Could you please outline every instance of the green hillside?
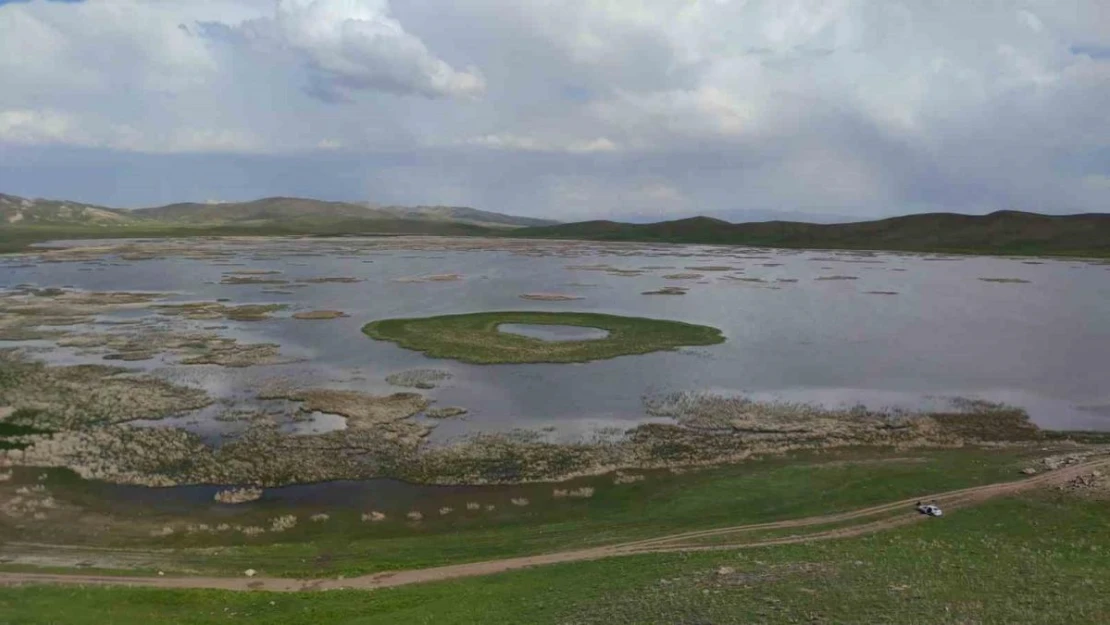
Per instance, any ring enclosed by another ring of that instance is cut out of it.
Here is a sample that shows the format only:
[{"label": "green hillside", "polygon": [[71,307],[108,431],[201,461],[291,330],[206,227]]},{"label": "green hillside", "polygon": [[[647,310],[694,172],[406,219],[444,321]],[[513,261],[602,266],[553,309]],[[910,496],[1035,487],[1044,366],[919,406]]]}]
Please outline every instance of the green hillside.
[{"label": "green hillside", "polygon": [[553,225],[559,223],[554,220],[516,216],[466,207],[450,206],[417,206],[413,207],[399,206],[385,206],[375,208],[401,218],[417,219],[441,221],[449,221],[494,227],[517,227]]},{"label": "green hillside", "polygon": [[[443,231],[445,223],[497,228],[550,225],[559,223],[551,220],[522,217],[458,206],[379,206],[363,203],[327,201],[308,198],[272,197],[242,202],[177,203],[168,205],[130,210],[111,208],[61,200],[32,199],[0,194],[0,227],[36,225],[79,226],[107,226],[153,224],[203,226],[226,225],[295,227],[307,223],[373,222],[392,231],[410,231],[416,222],[431,222],[433,231]],[[384,222],[398,220],[409,223],[385,227]]]},{"label": "green hillside", "polygon": [[630,224],[608,221],[592,221],[516,230],[512,236],[620,241],[726,244],[792,248],[896,250],[900,251],[993,253],[1000,254],[1048,254],[1110,256],[1110,214],[1086,214],[1055,216],[1013,211],[1001,211],[981,216],[946,213],[928,213],[855,223],[827,224],[776,221],[735,224],[720,220],[703,217],[647,224]]},{"label": "green hillside", "polygon": [[127,211],[74,202],[54,200],[28,199],[10,195],[0,194],[0,228],[13,225],[49,224],[116,225],[137,219]]},{"label": "green hillside", "polygon": [[227,223],[264,222],[311,219],[393,219],[393,215],[357,204],[285,197],[272,197],[246,202],[220,203],[180,203],[157,207],[137,209],[133,213],[145,218],[177,223]]}]

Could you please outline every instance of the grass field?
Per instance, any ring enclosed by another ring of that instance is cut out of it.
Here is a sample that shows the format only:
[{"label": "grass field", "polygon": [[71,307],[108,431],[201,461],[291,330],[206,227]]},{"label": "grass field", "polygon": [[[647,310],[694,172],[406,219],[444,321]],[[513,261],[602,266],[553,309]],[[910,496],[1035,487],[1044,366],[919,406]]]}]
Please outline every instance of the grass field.
[{"label": "grass field", "polygon": [[781,623],[844,623],[1061,625],[1106,623],[1110,618],[1110,579],[1105,558],[1110,547],[1110,503],[1043,491],[1016,498],[999,499],[946,516],[868,536],[810,544],[683,554],[654,554],[554,566],[478,578],[385,590],[290,594],[42,587],[0,589],[0,622],[12,624],[126,625],[156,623],[200,624],[238,622],[279,625],[298,623],[370,624],[387,623],[583,625]]},{"label": "grass field", "polygon": [[[399,514],[382,523],[362,522],[359,509],[289,508],[265,503],[246,513],[265,518],[282,514],[328,512],[332,518],[325,524],[301,523],[287,532],[248,539],[231,535],[179,534],[163,539],[116,539],[100,533],[77,544],[117,547],[141,552],[152,547],[176,550],[142,558],[149,566],[167,571],[238,575],[249,567],[266,576],[299,577],[346,575],[435,566],[604,545],[684,531],[795,518],[837,512],[959,488],[1020,478],[1019,470],[1046,453],[1038,450],[960,450],[932,451],[855,450],[795,455],[675,475],[665,472],[651,473],[645,481],[616,485],[611,476],[576,481],[558,488],[595,487],[595,494],[587,499],[553,499],[551,484],[468,489],[458,494],[458,501],[442,500],[425,504],[425,521],[411,524]],[[161,522],[155,512],[101,501],[96,489],[83,489],[80,481],[65,485],[53,476],[45,482],[57,498],[96,513],[111,511],[120,517],[135,516]],[[498,505],[494,514],[464,512],[467,500]],[[20,538],[34,542],[59,542],[57,530],[44,527],[42,535]],[[198,516],[192,522],[241,522],[224,514],[210,518]],[[450,504],[457,512],[443,518],[433,513],[436,507]],[[531,505],[521,508],[509,505],[509,498],[527,497]]]},{"label": "grass field", "polygon": [[[725,341],[720,331],[714,328],[674,321],[590,313],[507,311],[452,315],[420,318],[378,320],[367,324],[362,330],[371,338],[396,342],[403,347],[422,352],[433,358],[447,358],[478,364],[551,362],[556,363],[583,362],[633,354],[640,354],[683,346],[716,344]],[[610,334],[604,339],[581,341],[552,342],[499,332],[498,325],[509,324],[527,324],[580,326],[607,330]]]}]

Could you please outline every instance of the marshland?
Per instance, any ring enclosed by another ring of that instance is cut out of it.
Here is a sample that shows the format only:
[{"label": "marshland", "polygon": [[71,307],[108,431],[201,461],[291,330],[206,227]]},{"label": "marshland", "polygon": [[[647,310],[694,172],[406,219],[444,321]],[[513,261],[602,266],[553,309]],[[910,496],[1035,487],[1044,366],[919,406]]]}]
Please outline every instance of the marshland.
[{"label": "marshland", "polygon": [[[960,458],[1006,472],[1040,454],[1062,452],[1102,439],[1060,433],[1110,430],[1110,401],[1101,378],[1110,344],[1101,321],[1110,317],[1106,266],[1074,259],[1039,262],[987,257],[937,257],[888,253],[780,251],[727,247],[423,237],[82,241],[57,243],[0,261],[0,472],[17,503],[0,510],[0,532],[20,545],[53,533],[79,545],[110,543],[173,548],[318,539],[321,530],[391,538],[493,524],[522,531],[666,489],[717,488],[712,471],[746,472],[803,456],[809,462],[866,462],[869,475],[890,473],[886,457]],[[0,555],[17,564],[67,561],[10,544]],[[124,560],[94,562],[106,568],[134,566]],[[980,479],[943,472],[961,485]],[[91,533],[92,518],[108,532]]]}]

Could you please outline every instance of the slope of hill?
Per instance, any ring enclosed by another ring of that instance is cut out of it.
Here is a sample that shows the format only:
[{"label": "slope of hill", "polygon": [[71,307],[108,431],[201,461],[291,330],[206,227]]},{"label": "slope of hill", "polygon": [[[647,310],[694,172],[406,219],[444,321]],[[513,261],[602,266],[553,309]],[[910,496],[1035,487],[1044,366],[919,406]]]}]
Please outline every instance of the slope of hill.
[{"label": "slope of hill", "polygon": [[181,223],[240,223],[249,222],[320,221],[340,219],[401,220],[467,224],[491,227],[514,227],[551,225],[559,222],[548,220],[520,217],[465,207],[441,206],[379,206],[371,204],[326,201],[301,198],[274,197],[245,202],[204,204],[196,203],[185,203],[135,210],[144,217]]},{"label": "slope of hill", "polygon": [[401,218],[446,221],[496,227],[521,227],[554,225],[561,222],[546,219],[522,217],[465,207],[447,206],[417,206],[413,207],[395,206],[389,206],[379,207],[370,205],[379,210],[386,211]]},{"label": "slope of hill", "polygon": [[10,195],[0,194],[0,226],[15,224],[29,225],[34,224],[54,224],[111,225],[131,221],[135,219],[126,211],[73,202],[52,200],[23,198]]},{"label": "slope of hill", "polygon": [[208,203],[179,203],[162,206],[130,210],[109,208],[68,201],[36,199],[0,194],[0,225],[48,225],[67,226],[153,224],[200,226],[225,225],[247,226],[255,225],[293,226],[306,223],[317,224],[354,220],[385,221],[400,220],[411,223],[461,224],[495,228],[510,228],[551,225],[559,222],[550,220],[522,217],[464,207],[446,206],[378,206],[364,203],[342,202],[290,197],[273,197],[244,202]]},{"label": "slope of hill", "polygon": [[1097,213],[1057,216],[1012,211],[1000,211],[981,216],[946,213],[928,213],[855,223],[827,224],[776,221],[736,224],[704,217],[646,224],[629,224],[606,221],[592,221],[516,230],[511,235],[525,237],[688,243],[732,244],[792,248],[855,249],[1033,254],[1071,254],[1110,255],[1110,214]]},{"label": "slope of hill", "polygon": [[269,222],[289,220],[372,219],[392,219],[392,215],[357,204],[285,197],[273,197],[245,202],[209,203],[180,203],[157,207],[137,209],[132,212],[146,218],[169,222],[194,224],[209,223]]}]

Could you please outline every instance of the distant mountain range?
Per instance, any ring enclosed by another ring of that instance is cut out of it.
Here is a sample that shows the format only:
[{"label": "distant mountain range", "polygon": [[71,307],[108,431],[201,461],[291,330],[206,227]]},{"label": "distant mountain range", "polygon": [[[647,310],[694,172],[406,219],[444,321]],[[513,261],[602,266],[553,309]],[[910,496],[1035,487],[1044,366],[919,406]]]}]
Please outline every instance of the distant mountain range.
[{"label": "distant mountain range", "polygon": [[684,243],[727,244],[790,248],[938,251],[1005,254],[1110,255],[1110,214],[1098,213],[1057,216],[1015,211],[999,211],[982,216],[947,213],[925,213],[864,222],[825,224],[783,221],[737,223],[706,217],[699,217],[646,224],[632,224],[609,221],[590,221],[521,229],[513,232],[513,237],[525,237]]},{"label": "distant mountain range", "polygon": [[68,201],[32,199],[0,194],[0,225],[115,225],[163,223],[194,226],[207,225],[234,225],[238,226],[333,222],[340,221],[394,221],[452,223],[503,229],[558,224],[553,220],[520,217],[465,207],[443,206],[380,206],[362,203],[336,202],[299,198],[276,197],[244,202],[212,203],[181,203],[141,209],[116,209]]},{"label": "distant mountain range", "polygon": [[67,237],[171,236],[189,234],[305,234],[326,235],[363,234],[422,234],[503,236],[537,238],[745,245],[765,247],[983,253],[990,254],[1048,254],[1110,257],[1110,214],[1098,213],[1056,216],[1014,211],[1000,211],[985,215],[927,213],[852,223],[815,223],[779,220],[737,223],[704,216],[645,224],[598,221],[567,223],[506,215],[464,207],[434,206],[406,207],[279,197],[232,203],[186,203],[132,210],[116,209],[68,201],[29,199],[0,194],[0,250],[19,250],[33,240]]}]

